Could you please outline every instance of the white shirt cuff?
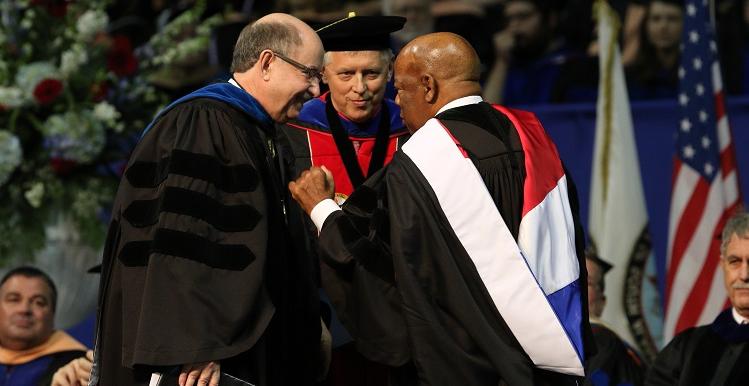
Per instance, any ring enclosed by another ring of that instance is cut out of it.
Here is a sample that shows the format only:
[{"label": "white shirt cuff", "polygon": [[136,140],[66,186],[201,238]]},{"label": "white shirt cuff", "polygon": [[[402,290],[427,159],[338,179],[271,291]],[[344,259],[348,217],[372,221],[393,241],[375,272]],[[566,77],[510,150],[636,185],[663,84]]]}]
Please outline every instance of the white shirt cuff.
[{"label": "white shirt cuff", "polygon": [[320,232],[325,221],[329,215],[336,211],[341,210],[339,206],[331,199],[325,199],[317,204],[312,210],[310,214],[310,217],[317,228]]}]

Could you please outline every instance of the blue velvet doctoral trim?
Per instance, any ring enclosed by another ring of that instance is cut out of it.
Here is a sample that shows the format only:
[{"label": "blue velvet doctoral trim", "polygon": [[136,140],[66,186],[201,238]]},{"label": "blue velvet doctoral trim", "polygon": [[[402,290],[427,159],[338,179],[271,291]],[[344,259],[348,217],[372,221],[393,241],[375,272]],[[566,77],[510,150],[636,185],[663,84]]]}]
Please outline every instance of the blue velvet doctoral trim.
[{"label": "blue velvet doctoral trim", "polygon": [[208,85],[178,99],[160,111],[149,125],[145,129],[141,135],[142,139],[158,119],[177,105],[184,102],[199,98],[210,98],[222,101],[240,109],[257,121],[264,125],[272,125],[273,121],[270,115],[264,109],[255,98],[241,88],[227,82],[221,82]]},{"label": "blue velvet doctoral trim", "polygon": [[[326,103],[325,99],[328,94],[324,94],[305,103],[297,119],[300,121],[310,123],[325,128],[331,128],[326,116]],[[339,115],[341,123],[350,136],[367,137],[375,137],[378,130],[381,117],[381,112],[379,112],[369,121],[361,124],[353,122]],[[404,125],[400,115],[400,108],[395,102],[389,99],[384,99],[383,102],[387,104],[390,117],[390,133],[396,133],[404,131]]]},{"label": "blue velvet doctoral trim", "polygon": [[728,308],[719,314],[715,320],[711,325],[712,330],[718,335],[729,342],[736,343],[745,342],[749,341],[749,324],[738,324],[733,317],[732,312],[732,308]]},{"label": "blue velvet doctoral trim", "polygon": [[551,294],[547,295],[547,299],[568,336],[575,348],[582,364],[585,360],[581,327],[582,318],[582,303],[579,282],[576,280]]},{"label": "blue velvet doctoral trim", "polygon": [[36,386],[39,382],[41,377],[47,372],[48,368],[52,362],[53,356],[47,355],[23,364],[11,366],[5,365],[0,365],[0,386]]}]

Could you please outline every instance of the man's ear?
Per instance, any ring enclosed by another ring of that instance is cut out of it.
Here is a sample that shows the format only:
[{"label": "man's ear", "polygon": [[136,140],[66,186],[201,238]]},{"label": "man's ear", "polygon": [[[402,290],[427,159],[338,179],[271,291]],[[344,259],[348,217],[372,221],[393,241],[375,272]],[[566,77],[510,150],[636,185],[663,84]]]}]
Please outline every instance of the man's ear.
[{"label": "man's ear", "polygon": [[258,59],[258,63],[260,66],[261,73],[264,80],[269,80],[270,65],[275,58],[270,50],[265,50],[260,53],[260,55]]},{"label": "man's ear", "polygon": [[420,87],[422,87],[424,91],[424,100],[428,103],[433,103],[436,101],[438,93],[438,86],[434,78],[431,74],[427,73],[421,76],[420,81]]}]

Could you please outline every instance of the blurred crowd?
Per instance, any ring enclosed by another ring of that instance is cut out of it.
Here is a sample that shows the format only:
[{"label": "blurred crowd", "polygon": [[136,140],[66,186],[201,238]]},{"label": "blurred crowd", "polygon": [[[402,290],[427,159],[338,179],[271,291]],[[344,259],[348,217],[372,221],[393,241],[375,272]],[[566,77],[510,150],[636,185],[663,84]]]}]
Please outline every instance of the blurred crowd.
[{"label": "blurred crowd", "polygon": [[[213,29],[209,60],[196,59],[204,71],[192,68],[189,76],[162,80],[162,85],[178,95],[228,73],[231,47],[242,27],[248,22],[271,12],[286,12],[298,17],[315,27],[346,17],[350,11],[360,15],[398,15],[408,18],[404,29],[394,34],[394,51],[416,36],[430,32],[447,31],[463,35],[476,49],[482,62],[482,80],[487,100],[508,105],[590,102],[596,101],[598,76],[598,51],[591,2],[584,0],[332,0],[319,1],[301,0],[233,0],[209,2],[202,18],[207,18],[216,13],[232,14],[226,23]],[[610,5],[618,14],[621,25],[619,39],[631,100],[674,99],[678,90],[678,70],[684,15],[683,0],[611,0]],[[716,0],[714,10],[718,48],[726,91],[730,96],[749,93],[749,0]],[[136,2],[116,2],[110,9],[112,28],[131,36],[136,45],[146,42],[149,36],[192,5],[192,0],[173,2],[151,0]]]}]

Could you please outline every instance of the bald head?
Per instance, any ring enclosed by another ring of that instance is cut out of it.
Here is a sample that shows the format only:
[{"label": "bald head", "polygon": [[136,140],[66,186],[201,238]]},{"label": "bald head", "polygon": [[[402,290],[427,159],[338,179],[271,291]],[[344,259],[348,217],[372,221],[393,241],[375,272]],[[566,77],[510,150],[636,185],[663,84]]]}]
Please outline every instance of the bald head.
[{"label": "bald head", "polygon": [[403,47],[395,62],[395,80],[403,116],[406,124],[412,132],[418,129],[442,107],[453,100],[470,95],[482,95],[479,81],[480,73],[480,61],[473,47],[463,38],[456,34],[442,32],[424,35],[416,38]]},{"label": "bald head", "polygon": [[231,67],[231,72],[245,72],[256,63],[262,51],[267,49],[287,55],[291,55],[298,47],[308,47],[312,49],[322,51],[322,44],[316,32],[304,22],[293,16],[281,13],[272,13],[261,18],[243,29],[235,45]]},{"label": "bald head", "polygon": [[232,68],[232,77],[243,89],[251,95],[276,122],[283,122],[298,116],[304,102],[320,93],[320,83],[319,70],[322,64],[323,48],[321,40],[315,31],[302,21],[288,14],[273,13],[265,16],[243,29],[237,41],[233,55]]},{"label": "bald head", "polygon": [[445,32],[424,35],[416,38],[403,47],[401,52],[405,60],[409,60],[420,70],[432,74],[438,81],[447,82],[473,82],[478,85],[480,74],[480,61],[474,48],[463,38],[456,34]]}]

